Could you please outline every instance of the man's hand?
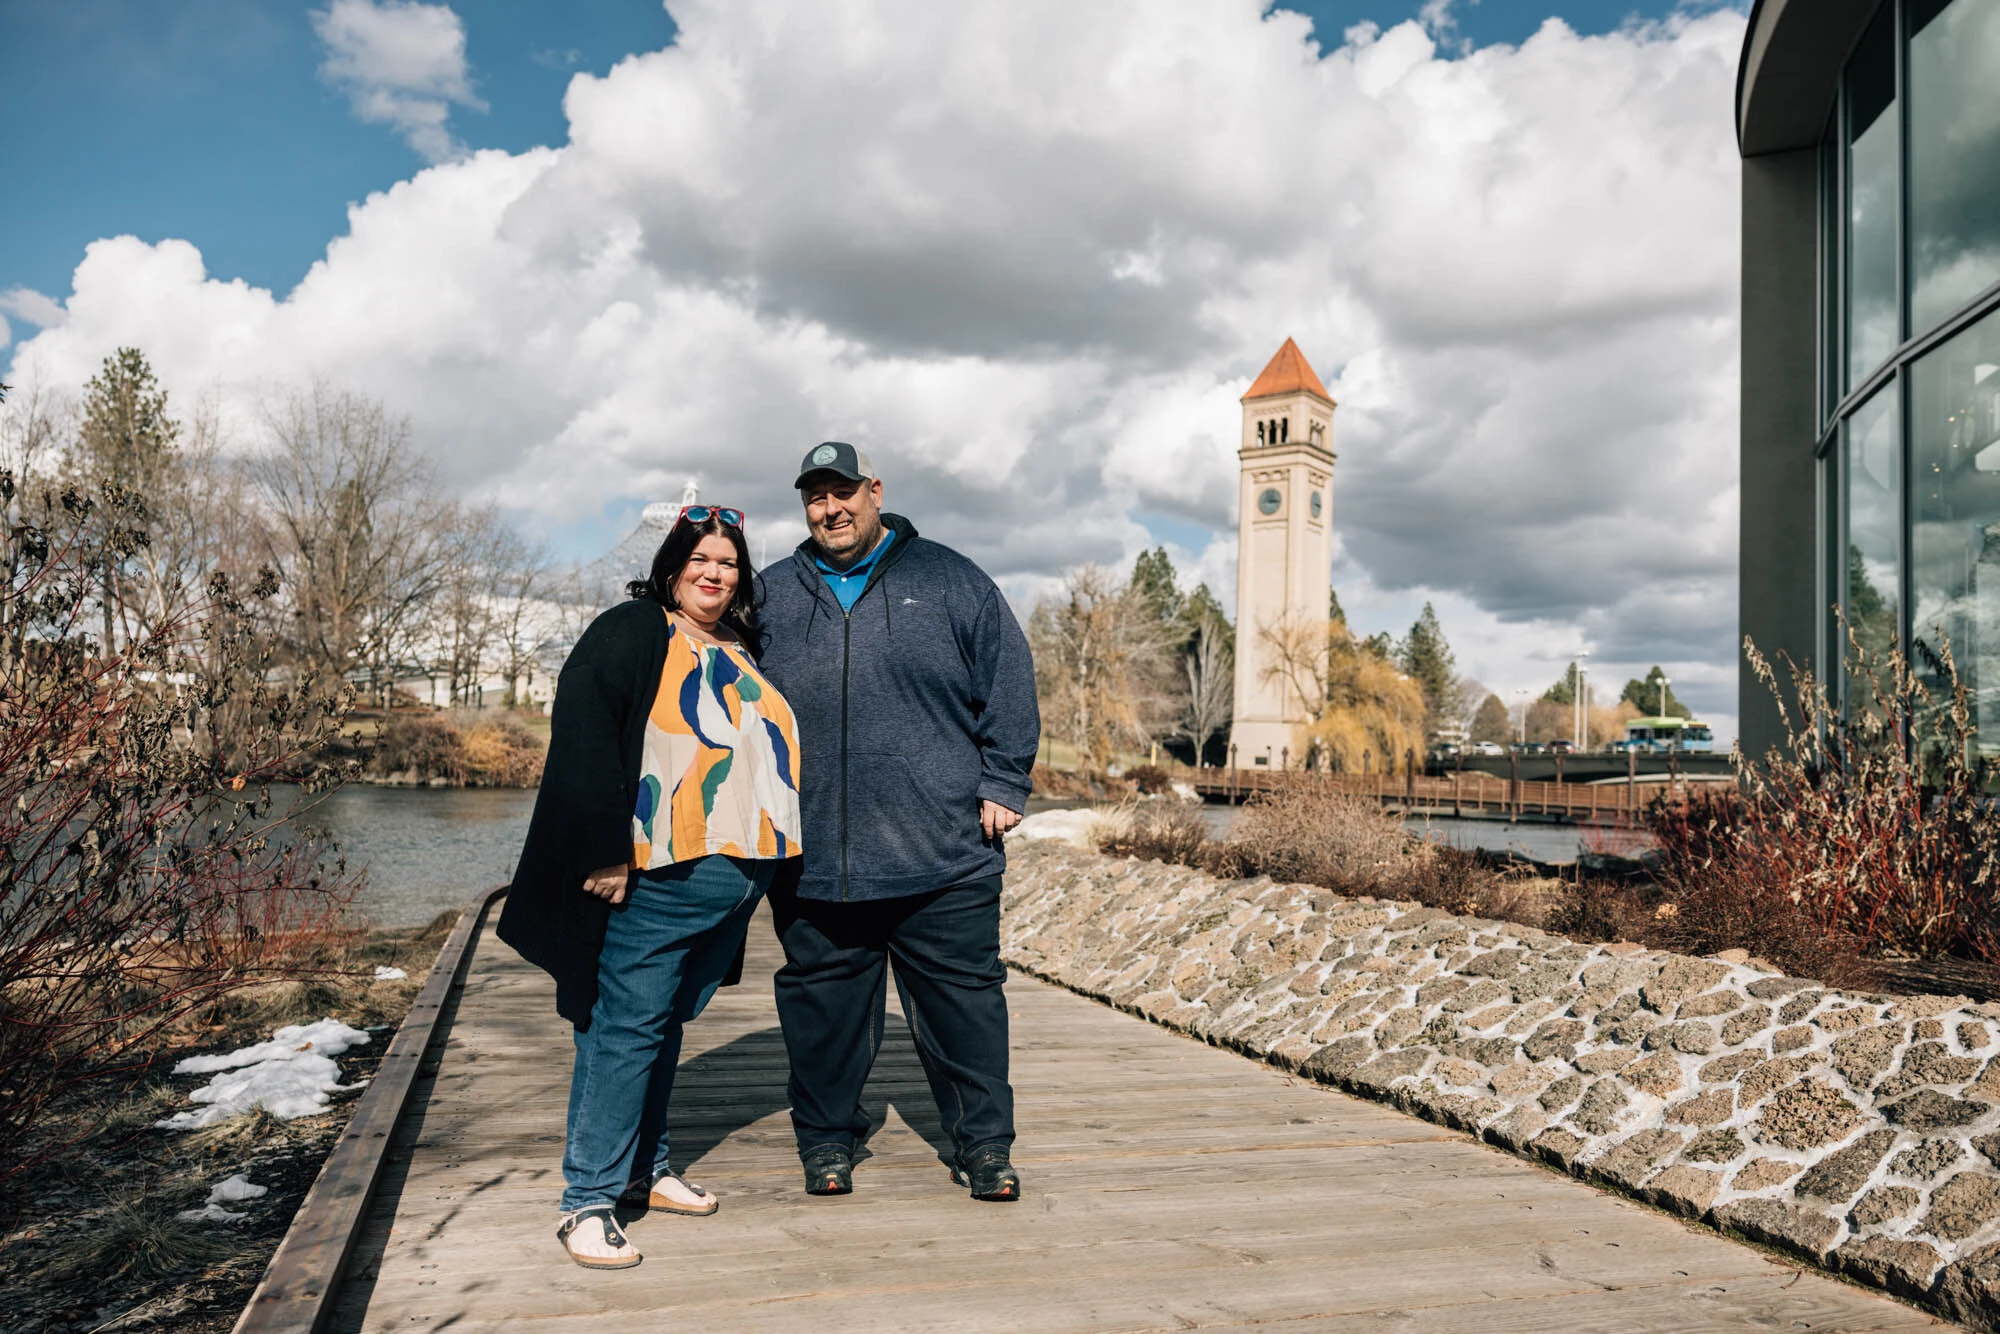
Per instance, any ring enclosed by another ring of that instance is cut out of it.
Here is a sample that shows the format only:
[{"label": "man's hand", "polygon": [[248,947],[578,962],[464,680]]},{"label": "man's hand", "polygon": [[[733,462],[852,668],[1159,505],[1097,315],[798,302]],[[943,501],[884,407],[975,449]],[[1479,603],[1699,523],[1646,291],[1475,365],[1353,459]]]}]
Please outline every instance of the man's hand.
[{"label": "man's hand", "polygon": [[599,869],[589,874],[582,885],[586,892],[607,900],[614,905],[622,903],[626,897],[630,867],[626,865],[618,865]]},{"label": "man's hand", "polygon": [[1018,825],[1023,818],[1021,814],[993,801],[982,799],[980,806],[980,821],[985,837],[990,840],[1003,835]]}]

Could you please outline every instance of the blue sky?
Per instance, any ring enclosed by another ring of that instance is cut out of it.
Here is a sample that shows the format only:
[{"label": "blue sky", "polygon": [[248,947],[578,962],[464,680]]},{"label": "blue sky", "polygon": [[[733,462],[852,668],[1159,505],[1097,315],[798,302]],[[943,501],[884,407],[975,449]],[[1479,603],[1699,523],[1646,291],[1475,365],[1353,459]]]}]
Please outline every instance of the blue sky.
[{"label": "blue sky", "polygon": [[[7,200],[0,212],[0,291],[22,286],[63,300],[84,247],[93,239],[130,232],[149,242],[176,236],[197,244],[212,275],[286,292],[345,227],[345,207],[420,170],[423,160],[389,128],[357,119],[343,93],[318,76],[325,51],[312,26],[317,5],[272,0],[7,0],[0,4],[0,123],[10,127]],[[673,40],[675,25],[657,0],[452,0],[466,32],[466,56],[483,109],[454,106],[450,128],[469,147],[517,150],[566,140],[561,95],[574,71],[604,72],[626,54],[660,48]],[[1552,14],[1586,35],[1671,11],[1674,0],[1461,0],[1446,10],[1455,36],[1474,45],[1520,42]],[[1349,26],[1366,20],[1387,27],[1419,14],[1412,0],[1300,0],[1285,7],[1308,14],[1323,42],[1337,42]]]}]

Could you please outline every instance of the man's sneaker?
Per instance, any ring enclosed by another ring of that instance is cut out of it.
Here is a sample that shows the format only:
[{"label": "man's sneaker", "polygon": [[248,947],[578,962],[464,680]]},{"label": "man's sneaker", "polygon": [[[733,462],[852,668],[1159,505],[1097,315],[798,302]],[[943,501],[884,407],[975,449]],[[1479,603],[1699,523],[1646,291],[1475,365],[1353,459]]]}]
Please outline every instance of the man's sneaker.
[{"label": "man's sneaker", "polygon": [[1011,1165],[1008,1147],[1002,1144],[992,1144],[976,1149],[952,1171],[952,1179],[956,1184],[969,1187],[972,1198],[998,1202],[1018,1201],[1022,1192],[1020,1173]]},{"label": "man's sneaker", "polygon": [[827,1144],[814,1147],[801,1155],[807,1193],[813,1195],[844,1195],[852,1192],[853,1159],[850,1150],[835,1144]]}]

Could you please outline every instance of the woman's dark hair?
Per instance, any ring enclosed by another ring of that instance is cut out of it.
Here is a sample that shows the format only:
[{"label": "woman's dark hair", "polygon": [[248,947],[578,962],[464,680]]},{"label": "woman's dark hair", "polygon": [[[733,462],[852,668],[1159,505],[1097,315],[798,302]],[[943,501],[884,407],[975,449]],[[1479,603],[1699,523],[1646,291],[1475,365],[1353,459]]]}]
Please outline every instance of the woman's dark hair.
[{"label": "woman's dark hair", "polygon": [[678,607],[673,591],[696,546],[708,535],[720,535],[730,541],[735,550],[739,580],[734,594],[721,619],[753,653],[758,644],[758,600],[755,576],[747,543],[741,528],[724,523],[719,513],[713,512],[700,524],[678,519],[657,550],[647,579],[630,581],[627,588],[630,597],[653,600],[670,609]]}]

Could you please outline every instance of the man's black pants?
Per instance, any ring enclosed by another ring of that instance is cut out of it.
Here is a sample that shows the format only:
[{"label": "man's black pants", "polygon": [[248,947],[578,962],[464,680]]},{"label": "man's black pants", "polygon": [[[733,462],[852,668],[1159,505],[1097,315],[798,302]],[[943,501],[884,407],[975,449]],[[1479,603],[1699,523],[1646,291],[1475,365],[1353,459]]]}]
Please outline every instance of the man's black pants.
[{"label": "man's black pants", "polygon": [[776,929],[788,960],[775,976],[776,1005],[790,1061],[789,1097],[800,1153],[831,1143],[852,1150],[870,1128],[860,1100],[885,1030],[887,966],[891,964],[903,1008],[946,1133],[961,1161],[976,1147],[1014,1142],[1013,1095],[1008,1079],[1008,1023],[998,945],[1000,877],[992,877],[921,895],[852,904],[802,899],[781,882],[770,895]]}]

